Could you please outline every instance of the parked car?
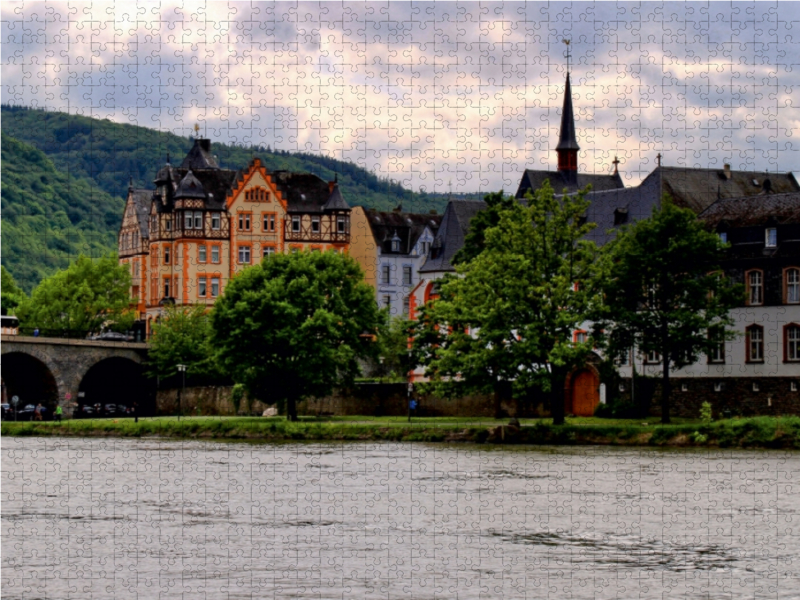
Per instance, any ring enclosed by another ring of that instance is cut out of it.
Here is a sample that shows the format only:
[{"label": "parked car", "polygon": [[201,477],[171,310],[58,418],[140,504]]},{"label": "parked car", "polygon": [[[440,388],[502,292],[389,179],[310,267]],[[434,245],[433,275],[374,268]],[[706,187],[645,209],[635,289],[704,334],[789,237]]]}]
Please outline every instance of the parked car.
[{"label": "parked car", "polygon": [[14,416],[13,410],[9,404],[4,403],[0,405],[0,417],[3,420],[13,420]]},{"label": "parked car", "polygon": [[103,414],[106,416],[115,416],[117,413],[117,405],[115,404],[106,404],[103,408]]},{"label": "parked car", "polygon": [[[18,410],[17,415],[17,420],[21,421],[28,420],[34,420],[36,405],[32,404],[26,404],[22,409]],[[42,406],[41,411],[43,421],[44,420],[49,420],[50,418],[47,407]]]},{"label": "parked car", "polygon": [[75,414],[76,418],[91,418],[95,416],[95,410],[93,406],[89,405],[80,405],[77,410]]}]

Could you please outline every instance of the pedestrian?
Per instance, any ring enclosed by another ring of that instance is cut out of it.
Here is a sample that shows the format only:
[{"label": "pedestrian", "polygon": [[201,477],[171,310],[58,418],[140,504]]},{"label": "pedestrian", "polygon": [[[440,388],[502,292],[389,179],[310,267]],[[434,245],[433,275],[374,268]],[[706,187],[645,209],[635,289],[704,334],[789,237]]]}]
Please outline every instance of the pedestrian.
[{"label": "pedestrian", "polygon": [[33,332],[33,336],[36,337],[40,336],[39,335],[39,331],[38,327],[36,327]]},{"label": "pedestrian", "polygon": [[132,406],[132,410],[134,417],[135,424],[136,423],[138,423],[138,403],[134,401]]},{"label": "pedestrian", "polygon": [[61,422],[63,413],[63,409],[62,409],[61,405],[58,405],[55,410],[54,417],[55,417],[55,421],[60,422]]},{"label": "pedestrian", "polygon": [[43,408],[41,403],[38,403],[36,407],[34,413],[34,419],[37,421],[42,421],[42,408]]}]

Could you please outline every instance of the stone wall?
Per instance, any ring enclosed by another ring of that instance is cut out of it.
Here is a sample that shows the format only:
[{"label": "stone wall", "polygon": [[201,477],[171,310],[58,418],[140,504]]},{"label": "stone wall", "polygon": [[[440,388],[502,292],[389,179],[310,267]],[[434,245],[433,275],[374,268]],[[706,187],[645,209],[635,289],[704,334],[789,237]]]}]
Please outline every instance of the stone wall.
[{"label": "stone wall", "polygon": [[[187,415],[216,416],[251,415],[261,415],[268,406],[258,401],[251,401],[245,396],[241,402],[237,413],[232,400],[232,386],[204,386],[200,387],[186,387],[181,396],[182,414]],[[180,388],[175,389],[163,389],[158,391],[156,403],[156,415],[174,415],[178,413],[178,407]]]}]

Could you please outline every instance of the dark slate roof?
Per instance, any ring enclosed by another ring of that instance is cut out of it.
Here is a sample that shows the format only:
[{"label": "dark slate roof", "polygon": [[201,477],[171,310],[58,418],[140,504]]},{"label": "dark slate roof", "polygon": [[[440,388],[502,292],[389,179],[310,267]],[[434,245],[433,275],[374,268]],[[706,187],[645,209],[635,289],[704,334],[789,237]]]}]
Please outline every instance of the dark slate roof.
[{"label": "dark slate roof", "polygon": [[[194,189],[191,195],[184,195],[183,198],[203,198],[205,202],[205,208],[209,210],[223,210],[226,205],[226,197],[242,173],[237,171],[221,169],[208,169],[210,170],[192,171],[193,181],[198,182],[202,186],[201,190]],[[168,197],[156,205],[158,212],[171,212],[173,208],[173,202],[184,180],[190,171],[186,169],[178,169],[171,167],[166,171],[170,179],[161,181],[169,188]]]},{"label": "dark slate roof", "polygon": [[350,208],[346,201],[345,201],[337,184],[333,188],[328,199],[322,209],[326,211],[335,210],[349,210]]},{"label": "dark slate roof", "polygon": [[671,196],[677,205],[690,208],[699,214],[719,199],[755,196],[764,193],[764,181],[769,180],[772,193],[784,193],[800,191],[800,186],[791,173],[775,173],[744,171],[729,171],[730,179],[726,175],[724,169],[706,169],[660,166],[649,177],[658,174],[661,178],[663,191]]},{"label": "dark slate roof", "polygon": [[779,194],[766,194],[741,198],[729,198],[716,201],[700,214],[699,218],[706,222],[709,227],[714,228],[723,222],[730,227],[749,227],[770,224],[780,225],[789,224],[800,224],[800,192]]},{"label": "dark slate roof", "polygon": [[[430,228],[435,237],[443,217],[439,215],[392,212],[382,212],[370,209],[364,210],[371,228],[374,239],[383,254],[409,254],[416,244],[426,227]],[[400,242],[400,252],[392,252],[391,241],[396,235]]]},{"label": "dark slate roof", "polygon": [[571,94],[571,87],[569,73],[567,73],[565,91],[561,119],[561,125],[559,141],[556,150],[579,150],[580,148],[577,142],[575,128],[573,109]]},{"label": "dark slate roof", "polygon": [[535,191],[541,187],[545,180],[549,180],[551,185],[556,193],[561,193],[565,187],[570,192],[582,189],[591,183],[593,191],[600,191],[623,188],[624,184],[618,172],[610,175],[600,174],[577,173],[577,184],[571,183],[560,171],[545,171],[525,169],[516,194],[516,198],[522,199],[528,190]]},{"label": "dark slate roof", "polygon": [[149,219],[150,207],[152,200],[153,190],[133,188],[129,188],[129,197],[132,201],[136,215],[141,237],[145,239],[149,238]]},{"label": "dark slate roof", "polygon": [[432,254],[430,254],[424,265],[420,268],[419,272],[455,271],[450,261],[457,252],[464,244],[465,237],[469,229],[470,222],[477,213],[486,208],[486,203],[482,201],[475,201],[451,200],[448,204],[442,219],[439,229],[430,252],[437,251],[436,258],[431,258]]},{"label": "dark slate roof", "polygon": [[190,169],[180,182],[174,195],[175,199],[183,198],[188,199],[207,199],[207,193],[201,183]]},{"label": "dark slate roof", "polygon": [[195,139],[194,144],[180,166],[181,169],[190,169],[195,171],[206,169],[219,169],[219,165],[215,157],[211,153],[211,141],[208,139]]},{"label": "dark slate roof", "polygon": [[[336,185],[331,192],[329,184],[316,175],[308,173],[294,173],[286,171],[273,171],[270,175],[284,198],[287,202],[288,212],[321,212],[332,209],[327,206],[330,199],[335,204],[343,207],[337,210],[346,210],[350,208],[347,204]],[[337,193],[340,199],[330,197]]]}]

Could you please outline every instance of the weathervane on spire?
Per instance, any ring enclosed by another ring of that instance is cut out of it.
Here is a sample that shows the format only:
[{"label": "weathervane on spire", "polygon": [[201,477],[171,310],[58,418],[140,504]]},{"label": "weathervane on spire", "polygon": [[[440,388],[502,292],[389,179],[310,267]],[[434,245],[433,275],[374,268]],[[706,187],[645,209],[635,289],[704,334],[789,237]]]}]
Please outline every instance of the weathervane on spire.
[{"label": "weathervane on spire", "polygon": [[200,127],[198,123],[195,123],[194,126],[195,137],[199,139],[199,135]]},{"label": "weathervane on spire", "polygon": [[566,39],[562,39],[562,41],[566,46],[567,47],[566,54],[567,68],[567,72],[569,72],[570,68],[569,60],[571,56],[569,50],[570,52],[570,46],[571,40]]}]

